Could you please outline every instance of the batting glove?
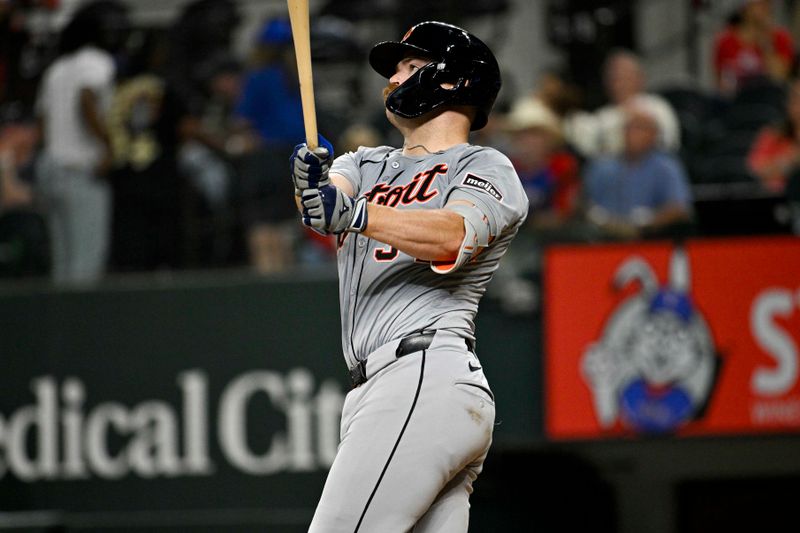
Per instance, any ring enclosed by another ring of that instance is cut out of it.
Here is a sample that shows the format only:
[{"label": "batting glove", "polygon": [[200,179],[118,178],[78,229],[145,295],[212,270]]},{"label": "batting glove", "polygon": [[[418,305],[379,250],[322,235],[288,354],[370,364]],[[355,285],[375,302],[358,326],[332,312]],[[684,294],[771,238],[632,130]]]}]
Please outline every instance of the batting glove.
[{"label": "batting glove", "polygon": [[319,188],[330,184],[329,173],[334,151],[331,143],[319,134],[319,146],[310,151],[306,143],[297,144],[290,159],[291,172],[296,196],[301,196],[303,190]]},{"label": "batting glove", "polygon": [[357,199],[348,196],[335,186],[327,185],[316,189],[307,189],[303,191],[301,196],[303,224],[323,234],[339,234],[343,232],[350,232],[361,233],[367,228],[367,197],[361,197]]}]

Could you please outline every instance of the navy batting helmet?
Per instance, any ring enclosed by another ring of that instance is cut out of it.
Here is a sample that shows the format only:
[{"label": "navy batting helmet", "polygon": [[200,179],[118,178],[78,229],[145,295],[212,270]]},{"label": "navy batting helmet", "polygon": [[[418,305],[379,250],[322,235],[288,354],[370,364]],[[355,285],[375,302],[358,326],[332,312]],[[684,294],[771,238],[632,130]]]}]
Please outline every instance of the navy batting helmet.
[{"label": "navy batting helmet", "polygon": [[[393,113],[405,118],[415,118],[445,105],[464,105],[473,106],[478,110],[470,128],[476,131],[485,125],[502,83],[498,64],[491,50],[479,39],[461,28],[441,22],[429,21],[414,25],[399,42],[391,41],[377,43],[370,52],[369,61],[373,69],[386,78],[390,78],[395,74],[397,64],[406,57],[411,56],[430,59],[431,63],[418,70],[402,84],[390,93],[386,101],[386,107]],[[441,84],[451,84],[452,88],[444,88]]]}]

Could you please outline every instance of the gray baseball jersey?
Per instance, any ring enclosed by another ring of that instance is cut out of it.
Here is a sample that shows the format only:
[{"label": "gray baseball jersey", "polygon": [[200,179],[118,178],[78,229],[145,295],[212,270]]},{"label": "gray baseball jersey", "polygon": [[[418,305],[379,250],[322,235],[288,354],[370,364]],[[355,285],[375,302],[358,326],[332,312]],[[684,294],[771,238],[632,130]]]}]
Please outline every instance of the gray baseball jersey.
[{"label": "gray baseball jersey", "polygon": [[502,256],[528,213],[528,200],[511,162],[497,150],[464,143],[444,151],[417,157],[404,156],[401,149],[388,147],[362,148],[336,158],[330,173],[342,175],[351,183],[357,196],[366,195],[370,202],[403,209],[437,209],[454,200],[465,200],[475,205],[488,219],[494,239],[486,249],[470,262],[447,274],[435,273],[428,262],[422,262],[385,244],[359,234],[344,234],[339,238],[338,260],[343,351],[348,367],[352,367],[381,345],[422,330],[445,329],[474,341],[474,320],[479,302]]}]

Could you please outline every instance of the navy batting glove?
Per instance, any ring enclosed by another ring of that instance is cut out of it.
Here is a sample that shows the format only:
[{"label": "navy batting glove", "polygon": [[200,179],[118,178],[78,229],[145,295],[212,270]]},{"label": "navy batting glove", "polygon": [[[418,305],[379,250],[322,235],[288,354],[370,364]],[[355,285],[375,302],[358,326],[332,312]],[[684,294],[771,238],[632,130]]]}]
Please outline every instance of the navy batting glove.
[{"label": "navy batting glove", "polygon": [[335,186],[328,185],[317,189],[308,189],[303,191],[301,197],[303,223],[323,234],[349,232],[361,233],[367,226],[367,197],[361,197],[357,199],[348,196]]},{"label": "navy batting glove", "polygon": [[319,137],[319,146],[313,150],[309,150],[306,143],[297,144],[290,159],[290,164],[296,196],[301,196],[303,190],[322,187],[329,184],[329,171],[334,152],[332,144],[320,134]]}]

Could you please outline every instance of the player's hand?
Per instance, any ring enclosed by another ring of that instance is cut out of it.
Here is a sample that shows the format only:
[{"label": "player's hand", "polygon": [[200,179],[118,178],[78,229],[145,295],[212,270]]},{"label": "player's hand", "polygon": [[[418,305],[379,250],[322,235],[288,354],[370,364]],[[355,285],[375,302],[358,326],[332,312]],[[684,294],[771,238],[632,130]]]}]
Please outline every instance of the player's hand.
[{"label": "player's hand", "polygon": [[367,227],[367,198],[363,197],[356,199],[348,196],[335,186],[326,185],[317,189],[307,189],[302,191],[301,198],[303,224],[323,234],[339,234],[343,232],[351,232],[360,233]]},{"label": "player's hand", "polygon": [[292,176],[296,196],[301,196],[304,190],[322,187],[330,184],[329,171],[333,156],[333,148],[330,142],[320,135],[318,147],[312,150],[309,149],[306,143],[297,144],[290,159]]}]

